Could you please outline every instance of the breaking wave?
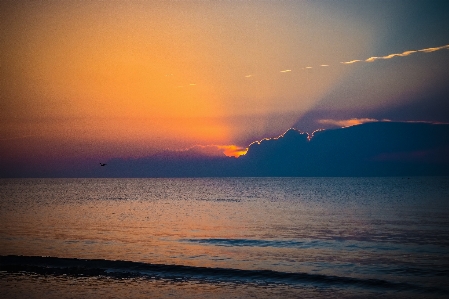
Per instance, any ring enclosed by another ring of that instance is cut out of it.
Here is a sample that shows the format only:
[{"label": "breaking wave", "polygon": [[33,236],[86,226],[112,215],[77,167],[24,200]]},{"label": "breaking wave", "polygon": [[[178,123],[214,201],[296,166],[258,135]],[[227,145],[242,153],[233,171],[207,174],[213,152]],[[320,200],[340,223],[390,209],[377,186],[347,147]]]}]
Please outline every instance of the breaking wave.
[{"label": "breaking wave", "polygon": [[120,279],[125,278],[134,278],[186,280],[201,280],[209,282],[223,282],[265,284],[282,284],[299,285],[304,284],[329,287],[338,287],[345,288],[350,287],[397,291],[417,291],[423,293],[432,293],[449,294],[446,290],[421,286],[407,283],[400,283],[377,279],[365,279],[306,273],[296,273],[267,270],[250,270],[227,268],[200,267],[180,265],[158,264],[117,260],[91,259],[62,258],[54,257],[25,256],[9,255],[0,257],[0,271],[12,273],[34,273],[44,275],[94,276],[103,276]]}]

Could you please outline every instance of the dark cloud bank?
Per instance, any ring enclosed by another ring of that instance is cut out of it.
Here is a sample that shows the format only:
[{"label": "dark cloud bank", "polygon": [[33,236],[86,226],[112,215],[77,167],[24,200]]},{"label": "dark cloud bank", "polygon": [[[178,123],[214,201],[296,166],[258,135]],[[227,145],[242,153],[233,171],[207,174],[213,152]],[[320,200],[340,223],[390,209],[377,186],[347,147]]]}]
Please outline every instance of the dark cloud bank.
[{"label": "dark cloud bank", "polygon": [[309,141],[308,135],[295,130],[289,130],[283,136],[276,139],[268,139],[250,146],[247,154],[238,158],[222,157],[206,157],[195,151],[175,152],[164,152],[149,157],[136,159],[114,159],[106,161],[107,165],[103,167],[97,162],[82,163],[72,168],[65,166],[56,167],[48,163],[37,170],[17,165],[12,172],[4,169],[0,173],[1,177],[228,177],[232,176],[237,177],[249,176],[253,177],[274,176],[422,176],[449,175],[449,124],[410,123],[390,122],[375,122],[349,127],[316,132]]},{"label": "dark cloud bank", "polygon": [[163,153],[146,158],[130,160],[115,159],[108,162],[108,166],[91,172],[88,176],[119,177],[185,177],[264,176],[401,176],[424,175],[449,175],[449,125],[443,124],[378,122],[337,129],[316,132],[309,142],[307,134],[294,130],[289,130],[281,138],[265,140],[251,145],[247,154],[238,158],[220,158],[204,157],[194,152],[174,153]]}]

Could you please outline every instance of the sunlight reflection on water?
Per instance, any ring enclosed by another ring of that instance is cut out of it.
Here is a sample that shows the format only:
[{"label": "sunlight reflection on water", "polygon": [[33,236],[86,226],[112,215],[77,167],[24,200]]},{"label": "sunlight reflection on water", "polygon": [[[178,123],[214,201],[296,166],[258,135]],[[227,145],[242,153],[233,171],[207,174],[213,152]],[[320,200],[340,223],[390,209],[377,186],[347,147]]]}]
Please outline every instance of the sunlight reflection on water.
[{"label": "sunlight reflection on water", "polygon": [[448,283],[449,255],[449,178],[240,178],[232,179],[51,179],[1,180],[0,226],[0,255],[28,255],[135,261],[150,263],[256,270],[265,269],[284,272],[299,272],[369,279],[384,279],[388,281],[407,282],[438,286]]}]

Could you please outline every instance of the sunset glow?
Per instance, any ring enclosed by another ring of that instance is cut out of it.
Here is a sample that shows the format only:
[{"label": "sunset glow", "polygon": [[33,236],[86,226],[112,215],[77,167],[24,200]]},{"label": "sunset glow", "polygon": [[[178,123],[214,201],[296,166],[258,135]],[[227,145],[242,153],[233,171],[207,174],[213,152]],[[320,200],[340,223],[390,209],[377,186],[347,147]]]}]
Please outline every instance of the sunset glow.
[{"label": "sunset glow", "polygon": [[250,142],[281,134],[290,126],[309,133],[317,129],[363,123],[371,119],[414,120],[447,122],[446,104],[442,104],[447,91],[449,45],[443,33],[449,24],[436,10],[431,12],[433,23],[420,21],[420,31],[436,23],[438,31],[429,29],[420,37],[403,38],[405,29],[418,22],[406,12],[415,8],[404,2],[378,4],[369,2],[334,3],[315,1],[226,1],[218,2],[180,1],[69,2],[65,1],[5,2],[1,4],[2,41],[1,62],[0,150],[7,161],[70,159],[102,159],[144,157],[165,150],[181,150],[197,146],[215,145],[226,156],[237,157],[245,154]]},{"label": "sunset glow", "polygon": [[226,156],[231,157],[238,157],[246,154],[248,150],[248,148],[242,148],[235,145],[231,145],[227,146],[223,146],[224,152],[223,152]]},{"label": "sunset glow", "polygon": [[319,123],[326,125],[334,125],[342,127],[347,127],[355,125],[357,125],[369,122],[376,122],[379,120],[366,118],[362,119],[358,119],[354,118],[353,119],[343,120],[337,120],[327,119],[319,120]]}]

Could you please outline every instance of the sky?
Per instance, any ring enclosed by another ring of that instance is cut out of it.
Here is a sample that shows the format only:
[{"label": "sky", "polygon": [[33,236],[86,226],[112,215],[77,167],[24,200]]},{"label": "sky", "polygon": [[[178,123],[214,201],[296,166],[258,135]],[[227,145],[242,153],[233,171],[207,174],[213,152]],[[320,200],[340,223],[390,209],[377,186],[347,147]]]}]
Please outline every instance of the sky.
[{"label": "sky", "polygon": [[207,150],[207,154],[237,156],[253,141],[280,135],[291,127],[306,132],[380,120],[449,123],[449,3],[445,1],[213,1],[187,1],[2,1],[0,6],[1,42],[0,63],[0,150],[2,163],[25,163],[35,166],[54,163],[80,163],[88,161],[106,161],[113,158],[140,158],[165,150],[180,151],[194,147]]}]

